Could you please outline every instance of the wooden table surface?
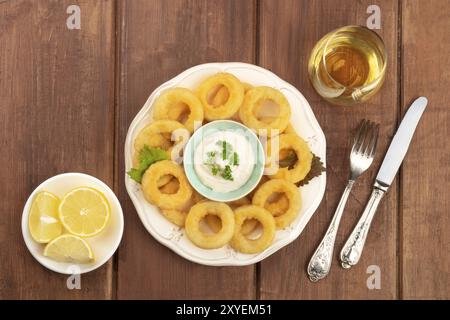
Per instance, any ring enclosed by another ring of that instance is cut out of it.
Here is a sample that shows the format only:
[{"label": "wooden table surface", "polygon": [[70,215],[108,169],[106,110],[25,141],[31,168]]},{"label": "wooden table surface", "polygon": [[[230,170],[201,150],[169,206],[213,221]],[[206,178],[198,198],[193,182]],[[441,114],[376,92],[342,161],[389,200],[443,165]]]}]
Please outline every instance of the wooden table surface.
[{"label": "wooden table surface", "polygon": [[[10,0],[0,2],[0,135],[1,139],[0,168],[0,298],[119,299],[398,299],[450,298],[449,255],[450,171],[449,124],[450,76],[450,1],[446,0],[169,0],[100,1],[84,0],[43,1]],[[128,126],[149,95],[157,86],[191,66],[212,61],[239,61],[257,64],[274,72],[298,88],[309,101],[327,138],[327,189],[321,205],[298,239],[261,263],[245,267],[207,267],[188,262],[154,240],[142,225],[125,189],[123,147]],[[24,244],[20,224],[24,203],[35,187],[44,180],[61,172],[84,172],[100,178],[113,188],[124,208],[125,228],[122,242],[114,257],[105,266],[81,277],[81,290],[66,288],[67,277],[47,270],[34,260]],[[399,174],[377,212],[361,261],[351,271],[340,268],[335,257],[330,275],[319,283],[311,283],[306,276],[305,267],[327,227],[346,182],[351,132],[364,117],[381,123],[380,139],[376,159],[370,170],[357,182],[351,194],[335,246],[340,248],[357,220],[368,198],[374,177],[401,118],[411,101],[419,95],[428,96],[429,103]],[[377,4],[381,10],[381,29],[377,31],[386,43],[389,61],[386,80],[381,91],[368,102],[352,108],[330,106],[319,97],[308,82],[307,59],[314,44],[329,30],[349,24],[366,24],[368,5]],[[69,30],[66,25],[67,6],[77,4],[81,10],[81,29]],[[369,289],[366,283],[372,265],[380,267],[381,289]]]}]

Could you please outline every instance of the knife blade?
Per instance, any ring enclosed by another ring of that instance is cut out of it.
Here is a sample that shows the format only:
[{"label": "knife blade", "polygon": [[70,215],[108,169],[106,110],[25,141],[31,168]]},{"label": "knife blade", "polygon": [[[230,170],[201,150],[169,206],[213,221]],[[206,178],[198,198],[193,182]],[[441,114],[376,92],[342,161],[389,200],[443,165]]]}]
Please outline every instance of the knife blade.
[{"label": "knife blade", "polygon": [[401,122],[384,158],[376,178],[376,182],[386,188],[390,186],[406,154],[415,131],[421,117],[426,108],[428,101],[426,97],[419,97],[412,103]]}]

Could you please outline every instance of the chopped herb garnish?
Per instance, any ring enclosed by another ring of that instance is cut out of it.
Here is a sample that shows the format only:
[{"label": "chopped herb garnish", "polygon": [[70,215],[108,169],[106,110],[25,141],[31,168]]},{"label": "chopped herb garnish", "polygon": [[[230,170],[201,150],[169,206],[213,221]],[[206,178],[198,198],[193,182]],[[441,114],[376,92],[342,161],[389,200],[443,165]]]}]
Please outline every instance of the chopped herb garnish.
[{"label": "chopped herb garnish", "polygon": [[229,165],[226,165],[225,168],[221,174],[222,178],[225,178],[223,179],[233,181],[234,179],[232,175],[231,168]]},{"label": "chopped herb garnish", "polygon": [[[221,152],[212,151],[208,151],[206,154],[207,158],[204,164],[209,167],[213,176],[219,175],[226,180],[233,181],[232,171],[231,166],[239,166],[239,157],[237,153],[233,151],[233,146],[228,142],[224,140],[220,140],[216,142],[217,146],[221,148]],[[227,164],[223,167],[216,163],[217,156],[220,156],[221,160],[226,161]]]},{"label": "chopped herb garnish", "polygon": [[238,166],[239,164],[239,157],[237,153],[235,151],[233,154],[233,164],[234,166]]},{"label": "chopped herb garnish", "polygon": [[216,156],[216,152],[215,151],[211,151],[207,153],[207,156],[210,158],[214,158]]},{"label": "chopped herb garnish", "polygon": [[226,141],[224,140],[218,140],[216,144],[220,147],[222,148],[222,160],[226,160],[227,159],[232,155],[233,149],[232,145]]},{"label": "chopped herb garnish", "polygon": [[223,141],[222,144],[222,159],[225,160],[226,160],[227,150],[227,145],[226,141]]}]

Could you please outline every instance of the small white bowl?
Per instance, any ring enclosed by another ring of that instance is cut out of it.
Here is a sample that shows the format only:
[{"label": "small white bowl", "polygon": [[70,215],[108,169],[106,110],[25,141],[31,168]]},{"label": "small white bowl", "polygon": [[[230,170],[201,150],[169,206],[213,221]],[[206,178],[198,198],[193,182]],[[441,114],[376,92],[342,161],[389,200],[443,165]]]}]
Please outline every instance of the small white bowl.
[{"label": "small white bowl", "polygon": [[[25,205],[22,216],[22,233],[26,244],[30,252],[37,261],[47,268],[53,271],[64,274],[80,274],[92,271],[100,267],[110,259],[118,247],[122,237],[124,225],[123,213],[119,202],[113,191],[102,181],[92,176],[81,173],[64,173],[52,177],[41,183],[32,193],[29,197]],[[111,207],[111,213],[110,220],[105,230],[100,234],[90,238],[85,239],[91,246],[95,256],[95,262],[87,264],[79,264],[59,262],[48,258],[43,255],[45,244],[41,244],[34,241],[29,231],[28,224],[28,218],[32,202],[37,193],[43,191],[49,191],[56,195],[61,199],[68,191],[82,186],[93,187],[104,193],[109,202]]]}]

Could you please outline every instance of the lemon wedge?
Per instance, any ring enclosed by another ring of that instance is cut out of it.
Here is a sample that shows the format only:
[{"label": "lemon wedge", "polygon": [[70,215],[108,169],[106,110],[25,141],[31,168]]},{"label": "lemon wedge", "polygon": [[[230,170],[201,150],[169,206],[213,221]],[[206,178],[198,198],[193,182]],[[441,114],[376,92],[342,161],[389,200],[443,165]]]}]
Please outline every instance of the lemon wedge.
[{"label": "lemon wedge", "polygon": [[80,263],[88,263],[94,261],[94,255],[92,250],[88,243],[83,239],[79,237],[72,235],[68,234],[64,234],[54,239],[49,243],[46,246],[44,250],[44,255],[54,260],[63,262]]},{"label": "lemon wedge", "polygon": [[104,230],[109,220],[110,214],[110,206],[105,196],[99,191],[93,188],[85,187],[80,187],[68,192],[63,198],[59,206],[59,216],[62,224],[69,233],[82,237],[90,237],[98,234]]},{"label": "lemon wedge", "polygon": [[60,222],[58,214],[58,208],[60,201],[57,196],[44,190],[36,195],[32,203],[28,219],[28,225],[31,236],[36,242],[43,243],[47,243],[58,236],[62,233],[62,225]]}]

